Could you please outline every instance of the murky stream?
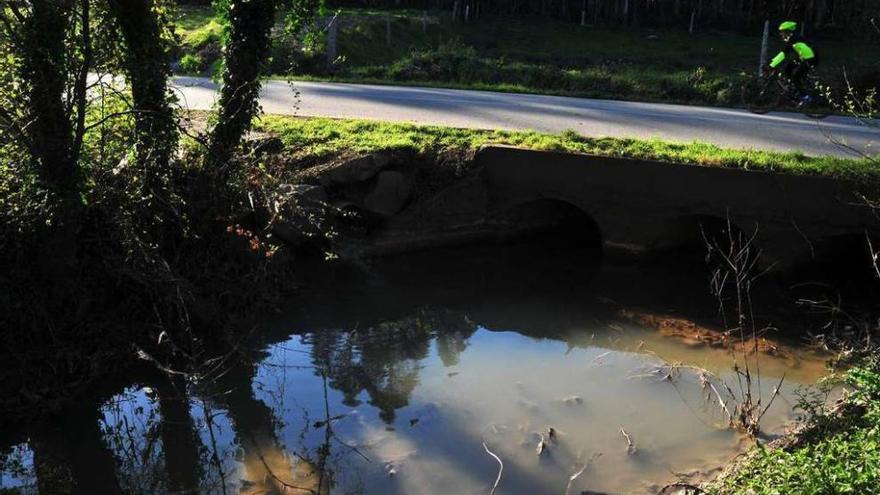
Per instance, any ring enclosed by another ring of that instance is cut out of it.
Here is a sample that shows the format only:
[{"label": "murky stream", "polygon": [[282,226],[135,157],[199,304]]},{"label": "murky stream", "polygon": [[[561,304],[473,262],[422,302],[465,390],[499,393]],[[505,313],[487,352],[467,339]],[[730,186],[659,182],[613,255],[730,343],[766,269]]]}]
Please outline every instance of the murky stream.
[{"label": "murky stream", "polygon": [[[717,305],[703,291],[704,279],[594,263],[585,253],[556,251],[524,245],[511,252],[488,248],[418,256],[361,271],[317,269],[303,275],[309,289],[262,332],[214,360],[206,358],[200,379],[159,373],[120,378],[124,386],[108,399],[86,403],[55,421],[23,426],[0,443],[3,463],[0,486],[26,493],[60,493],[59,486],[73,486],[83,493],[318,493],[415,494],[488,494],[504,464],[496,494],[581,493],[651,493],[682,476],[706,477],[748,445],[743,437],[729,428],[719,397],[732,410],[741,390],[731,365],[744,359],[719,343],[716,335],[690,321],[711,321]],[[784,373],[781,392],[761,421],[764,432],[775,433],[795,417],[798,391],[823,375],[825,357],[786,343],[768,343],[748,361],[761,369],[753,390],[766,404]]]}]

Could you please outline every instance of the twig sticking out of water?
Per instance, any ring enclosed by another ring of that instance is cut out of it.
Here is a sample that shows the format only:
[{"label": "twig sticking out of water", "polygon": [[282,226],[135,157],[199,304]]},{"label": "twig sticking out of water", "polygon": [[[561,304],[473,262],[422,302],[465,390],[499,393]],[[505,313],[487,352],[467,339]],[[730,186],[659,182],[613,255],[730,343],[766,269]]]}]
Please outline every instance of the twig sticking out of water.
[{"label": "twig sticking out of water", "polygon": [[760,421],[770,408],[778,395],[780,395],[780,389],[784,381],[785,377],[785,372],[783,374],[776,386],[773,390],[771,397],[767,404],[757,417],[756,423],[760,423]]},{"label": "twig sticking out of water", "polygon": [[[719,383],[723,388],[731,400],[735,401],[736,396],[727,383],[718,376],[703,368],[695,366],[678,363],[658,365],[650,371],[639,375],[634,375],[628,378],[657,378],[658,381],[668,381],[674,385],[677,389],[676,381],[681,377],[682,370],[694,372],[699,379],[701,387],[707,390],[706,400],[716,403],[726,416],[728,421],[725,427],[728,428],[736,426],[734,415],[728,406],[728,402],[721,395],[718,387],[715,382]],[[714,394],[715,399],[711,400]]]},{"label": "twig sticking out of water", "polygon": [[586,471],[587,468],[592,464],[594,460],[602,455],[601,453],[596,453],[591,456],[585,463],[581,469],[569,477],[569,480],[566,488],[565,495],[569,495],[573,482]]},{"label": "twig sticking out of water", "polygon": [[495,481],[490,491],[490,495],[494,495],[495,492],[501,480],[502,475],[504,467],[502,460],[488,448],[484,441],[482,444],[487,453],[495,459],[499,464],[499,470]]},{"label": "twig sticking out of water", "polygon": [[722,398],[714,384],[711,383],[711,381],[706,380],[706,384],[715,395],[719,406],[726,414],[728,418],[728,424],[732,426],[734,423],[733,417],[727,406],[725,402]]},{"label": "twig sticking out of water", "polygon": [[630,435],[626,431],[623,427],[620,427],[620,433],[623,435],[627,442],[627,455],[633,455],[637,453],[637,448]]},{"label": "twig sticking out of water", "polygon": [[578,471],[572,475],[570,477],[566,488],[565,495],[569,495],[572,484],[587,468],[589,464],[584,464],[584,466]]}]

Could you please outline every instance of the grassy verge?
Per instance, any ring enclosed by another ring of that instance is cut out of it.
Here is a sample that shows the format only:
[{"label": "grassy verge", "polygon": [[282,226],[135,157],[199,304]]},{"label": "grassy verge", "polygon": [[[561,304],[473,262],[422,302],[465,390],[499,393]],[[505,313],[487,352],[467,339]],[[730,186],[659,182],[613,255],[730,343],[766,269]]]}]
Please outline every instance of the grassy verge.
[{"label": "grassy verge", "polygon": [[748,493],[757,495],[794,494],[860,494],[877,493],[880,488],[880,362],[876,357],[849,371],[845,381],[857,391],[847,400],[842,414],[820,415],[812,419],[805,432],[791,446],[773,450],[759,448],[735,469],[731,475],[721,478],[709,491],[719,495]]},{"label": "grassy verge", "polygon": [[365,153],[380,150],[414,150],[419,152],[472,151],[489,144],[513,145],[531,149],[647,159],[678,163],[829,176],[872,182],[880,179],[880,170],[869,161],[832,157],[812,157],[797,153],[777,153],[764,151],[732,150],[705,143],[672,143],[659,140],[645,140],[614,138],[588,138],[573,132],[550,134],[527,131],[492,131],[390,123],[360,120],[344,120],[266,115],[257,125],[257,130],[278,135],[288,148],[303,156],[318,156],[345,153]]},{"label": "grassy verge", "polygon": [[[720,33],[690,34],[683,30],[610,29],[549,20],[487,19],[468,24],[451,22],[447,12],[432,13],[423,24],[422,13],[407,11],[380,12],[368,10],[350,9],[340,12],[339,60],[328,66],[321,44],[308,50],[296,49],[293,40],[279,39],[272,57],[272,71],[278,75],[295,74],[306,79],[393,84],[406,84],[633,100],[722,105],[739,105],[741,82],[757,69],[760,37]],[[220,53],[212,43],[219,39],[218,23],[206,8],[181,9],[176,31],[181,35],[181,71],[207,73]],[[853,50],[846,41],[817,40],[823,57],[822,78],[831,85],[841,82],[844,66],[857,86],[877,81],[880,63]],[[391,15],[391,45],[386,42],[386,16]]]}]

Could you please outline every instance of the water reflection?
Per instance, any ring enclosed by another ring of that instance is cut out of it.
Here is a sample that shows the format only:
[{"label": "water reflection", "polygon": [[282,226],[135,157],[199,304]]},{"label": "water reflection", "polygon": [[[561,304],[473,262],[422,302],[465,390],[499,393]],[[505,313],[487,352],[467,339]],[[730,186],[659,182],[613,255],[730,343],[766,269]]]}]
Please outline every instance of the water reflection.
[{"label": "water reflection", "polygon": [[[484,493],[494,481],[498,465],[483,449],[483,442],[506,463],[500,493],[564,493],[571,475],[583,469],[572,491],[649,492],[680,474],[699,474],[719,466],[741,449],[741,437],[724,426],[724,413],[707,393],[705,377],[696,368],[678,367],[672,379],[670,363],[690,365],[729,378],[732,354],[693,325],[679,332],[657,331],[653,322],[669,308],[696,320],[710,317],[715,305],[703,295],[703,280],[672,281],[672,275],[646,276],[633,267],[598,267],[590,253],[576,245],[551,253],[525,242],[499,255],[498,247],[430,253],[362,271],[317,272],[288,312],[253,338],[205,357],[206,375],[169,374],[151,370],[129,378],[126,391],[67,410],[56,419],[21,427],[18,435],[2,442],[2,486],[24,493]],[[768,392],[784,372],[788,376],[780,399],[763,419],[765,428],[772,431],[791,419],[796,386],[813,383],[823,372],[822,357],[782,343],[761,357],[763,391]]]},{"label": "water reflection", "polygon": [[458,363],[459,355],[466,347],[466,342],[476,329],[475,325],[462,315],[448,312],[421,311],[414,315],[395,321],[383,322],[373,326],[345,331],[332,331],[311,333],[304,336],[304,344],[309,347],[314,367],[321,372],[326,372],[332,388],[344,394],[343,404],[352,408],[361,405],[358,396],[365,392],[369,398],[368,403],[378,409],[380,417],[387,423],[394,423],[397,410],[407,406],[411,395],[419,383],[420,362],[428,357],[431,341],[435,341],[441,358],[445,366],[453,366]]},{"label": "water reflection", "polygon": [[84,405],[79,407],[68,409],[59,421],[40,424],[32,430],[29,445],[33,453],[33,466],[40,493],[100,493],[115,494],[121,492],[116,476],[116,468],[113,454],[105,442],[99,425],[100,411],[96,405]]}]

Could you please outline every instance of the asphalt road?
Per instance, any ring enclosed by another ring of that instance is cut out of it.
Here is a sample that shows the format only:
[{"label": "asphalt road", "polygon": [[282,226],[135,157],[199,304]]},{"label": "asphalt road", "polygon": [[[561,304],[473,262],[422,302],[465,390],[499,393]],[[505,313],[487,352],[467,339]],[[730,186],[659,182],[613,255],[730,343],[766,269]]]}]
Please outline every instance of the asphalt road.
[{"label": "asphalt road", "polygon": [[[829,135],[853,148],[873,154],[880,153],[880,131],[848,118],[830,117],[819,122],[799,114],[777,113],[760,116],[743,110],[690,106],[450,89],[332,83],[295,82],[296,93],[289,83],[282,81],[269,81],[264,86],[260,101],[266,113],[341,118],[352,118],[484,129],[531,130],[555,133],[570,129],[587,136],[604,137],[660,138],[680,142],[703,141],[727,147],[788,151],[796,150],[813,155],[846,155],[854,153],[828,141]],[[183,106],[195,110],[209,110],[215,101],[217,85],[205,78],[177,77],[173,82]]]}]

